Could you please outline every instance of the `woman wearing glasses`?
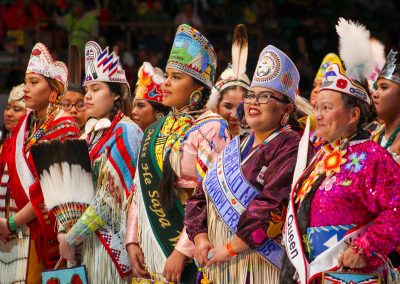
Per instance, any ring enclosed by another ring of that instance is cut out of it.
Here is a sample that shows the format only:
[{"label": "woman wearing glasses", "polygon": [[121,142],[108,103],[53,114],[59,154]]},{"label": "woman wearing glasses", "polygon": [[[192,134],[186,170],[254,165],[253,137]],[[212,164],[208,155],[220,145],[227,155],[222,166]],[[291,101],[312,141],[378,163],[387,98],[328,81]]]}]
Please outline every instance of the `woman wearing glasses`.
[{"label": "woman wearing glasses", "polygon": [[59,105],[66,115],[75,118],[79,125],[83,134],[84,126],[87,120],[87,116],[85,111],[85,107],[84,98],[85,92],[82,86],[81,65],[81,60],[79,50],[76,46],[73,45],[69,47],[68,70],[68,84],[67,91],[64,95]]},{"label": "woman wearing glasses", "polygon": [[84,95],[80,93],[77,91],[73,91],[68,88],[69,89],[65,95],[63,97],[60,104],[62,111],[63,109],[66,116],[69,116],[75,118],[79,125],[82,131],[87,119],[87,116],[85,110]]},{"label": "woman wearing glasses", "polygon": [[186,208],[185,223],[189,237],[196,245],[195,258],[199,266],[205,266],[205,274],[215,283],[274,283],[278,283],[280,262],[283,254],[281,244],[281,235],[300,138],[299,125],[295,118],[295,93],[299,80],[299,74],[293,62],[280,50],[270,45],[262,51],[249,91],[243,96],[246,120],[252,131],[242,142],[236,137],[231,141],[218,158],[212,169],[208,171],[204,182],[198,186],[195,193],[189,200]]}]

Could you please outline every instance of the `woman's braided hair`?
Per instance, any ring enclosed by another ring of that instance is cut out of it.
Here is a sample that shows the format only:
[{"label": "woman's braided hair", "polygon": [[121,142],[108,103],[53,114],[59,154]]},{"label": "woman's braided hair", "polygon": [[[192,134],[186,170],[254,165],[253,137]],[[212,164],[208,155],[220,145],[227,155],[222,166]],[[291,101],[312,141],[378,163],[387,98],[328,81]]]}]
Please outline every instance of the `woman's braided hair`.
[{"label": "woman's braided hair", "polygon": [[125,84],[118,83],[112,82],[107,82],[106,84],[108,85],[112,93],[120,97],[115,101],[114,100],[114,105],[112,111],[111,111],[109,119],[112,120],[114,119],[115,115],[117,115],[119,111],[121,111],[127,116],[132,119],[132,105],[130,96],[130,92],[128,86]]}]

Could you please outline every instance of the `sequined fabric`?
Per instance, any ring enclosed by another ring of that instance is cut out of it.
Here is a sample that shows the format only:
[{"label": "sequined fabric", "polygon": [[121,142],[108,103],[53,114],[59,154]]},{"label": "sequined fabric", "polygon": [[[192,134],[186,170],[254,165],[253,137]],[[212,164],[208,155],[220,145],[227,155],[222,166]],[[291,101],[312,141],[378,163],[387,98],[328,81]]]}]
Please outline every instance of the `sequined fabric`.
[{"label": "sequined fabric", "polygon": [[368,256],[379,254],[386,255],[400,245],[400,168],[387,151],[372,141],[356,141],[349,144],[343,157],[346,161],[340,166],[340,171],[326,178],[316,192],[311,204],[310,227],[355,224],[370,224],[368,230],[354,243]]}]

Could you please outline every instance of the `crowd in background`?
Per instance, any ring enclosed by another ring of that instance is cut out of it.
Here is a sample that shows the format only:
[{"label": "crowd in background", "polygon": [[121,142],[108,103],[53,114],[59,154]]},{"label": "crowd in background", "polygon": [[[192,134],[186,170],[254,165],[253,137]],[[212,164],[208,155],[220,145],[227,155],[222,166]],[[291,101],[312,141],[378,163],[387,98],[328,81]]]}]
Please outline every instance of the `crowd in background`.
[{"label": "crowd in background", "polygon": [[373,36],[385,43],[387,50],[400,45],[399,28],[400,23],[399,14],[400,5],[398,1],[353,0],[349,1],[281,0],[254,0],[250,1],[228,0],[175,0],[167,1],[149,0],[145,1],[133,0],[110,1],[104,0],[59,0],[55,1],[37,0],[1,0],[0,8],[0,92],[8,93],[12,87],[23,81],[24,70],[28,60],[31,46],[38,41],[44,42],[61,60],[66,61],[68,44],[76,44],[83,50],[84,43],[90,39],[94,39],[117,50],[119,54],[129,82],[136,82],[137,72],[143,62],[148,61],[154,66],[165,66],[175,29],[180,23],[188,23],[206,33],[217,51],[218,61],[217,76],[225,69],[230,59],[230,46],[233,26],[238,23],[244,23],[249,32],[249,51],[248,70],[253,70],[259,53],[266,43],[277,46],[289,55],[295,62],[302,77],[300,88],[303,95],[307,97],[312,87],[312,82],[321,60],[328,51],[337,52],[336,35],[333,27],[339,15],[366,23]]}]

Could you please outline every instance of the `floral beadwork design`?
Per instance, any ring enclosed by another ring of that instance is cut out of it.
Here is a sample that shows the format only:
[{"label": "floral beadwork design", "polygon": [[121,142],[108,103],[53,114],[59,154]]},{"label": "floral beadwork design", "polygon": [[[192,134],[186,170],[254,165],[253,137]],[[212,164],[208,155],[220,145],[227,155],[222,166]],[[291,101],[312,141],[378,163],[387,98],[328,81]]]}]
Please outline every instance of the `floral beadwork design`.
[{"label": "floral beadwork design", "polygon": [[357,153],[353,153],[349,156],[349,160],[350,160],[345,166],[345,168],[346,170],[356,172],[356,173],[360,171],[363,167],[362,160],[363,162],[366,158],[366,153],[364,152],[362,152],[358,155]]},{"label": "floral beadwork design", "polygon": [[326,178],[323,182],[320,187],[320,190],[324,190],[327,191],[331,190],[333,185],[336,181],[336,176],[331,177],[333,178]]}]

